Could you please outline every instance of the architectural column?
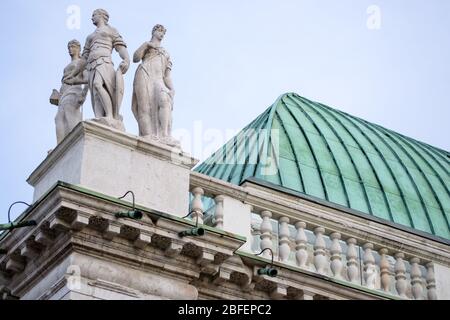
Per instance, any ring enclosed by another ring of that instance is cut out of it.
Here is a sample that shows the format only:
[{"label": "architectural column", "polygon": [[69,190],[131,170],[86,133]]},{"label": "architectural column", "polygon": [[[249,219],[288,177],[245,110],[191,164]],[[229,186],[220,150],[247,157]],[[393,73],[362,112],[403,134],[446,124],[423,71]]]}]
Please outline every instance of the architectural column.
[{"label": "architectural column", "polygon": [[295,225],[297,232],[295,240],[296,245],[295,250],[296,248],[296,259],[297,265],[301,268],[307,268],[308,253],[307,250],[307,237],[305,233],[306,223],[304,222],[297,222]]},{"label": "architectural column", "polygon": [[339,241],[341,238],[341,234],[336,232],[335,232],[330,235],[332,242],[330,249],[331,255],[331,262],[330,266],[334,276],[335,277],[339,279],[342,279],[341,272],[343,267],[341,253],[342,255],[342,249]]},{"label": "architectural column", "polygon": [[434,271],[434,267],[432,262],[426,263],[427,273],[426,279],[427,283],[427,294],[428,300],[437,300],[436,288],[436,284]]},{"label": "architectural column", "polygon": [[290,253],[289,236],[289,234],[290,236],[288,222],[289,224],[289,218],[287,217],[281,217],[279,220],[279,260],[283,262],[286,262],[289,258]]},{"label": "architectural column", "polygon": [[214,227],[218,228],[219,229],[223,229],[224,211],[223,205],[224,197],[220,195],[219,195],[214,198],[215,202],[215,206]]},{"label": "architectural column", "polygon": [[404,256],[404,254],[399,252],[395,254],[396,261],[395,265],[395,269],[396,289],[398,294],[403,298],[407,298],[406,293],[407,287],[407,283],[405,274],[406,272],[406,268],[405,264],[403,260]]},{"label": "architectural column", "polygon": [[391,281],[390,274],[390,266],[389,262],[387,258],[388,250],[387,248],[382,248],[379,252],[381,257],[380,260],[380,276],[381,288],[386,292],[390,292],[390,285]]},{"label": "architectural column", "polygon": [[203,224],[203,207],[202,196],[204,195],[204,191],[201,187],[196,187],[191,191],[194,197],[192,201],[192,208],[191,210],[192,214],[192,218],[196,223],[198,220],[198,224]]},{"label": "architectural column", "polygon": [[316,238],[314,246],[314,264],[316,268],[316,271],[321,274],[326,274],[326,271],[327,259],[325,255],[325,251],[326,245],[325,240],[323,236],[325,229],[322,227],[317,227],[314,229],[314,233],[316,237]]},{"label": "architectural column", "polygon": [[423,299],[422,298],[423,289],[422,284],[422,275],[419,264],[421,259],[417,258],[413,258],[410,260],[411,268],[411,281],[412,293],[414,297],[414,299],[419,300]]},{"label": "architectural column", "polygon": [[357,242],[355,238],[349,238],[347,241],[347,274],[349,282],[358,283],[359,270],[358,265],[358,255],[356,245]]},{"label": "architectural column", "polygon": [[367,243],[363,245],[364,253],[363,259],[364,263],[364,278],[366,287],[370,289],[375,289],[376,280],[377,272],[375,266],[375,259],[372,252],[373,247],[373,243]]},{"label": "architectural column", "polygon": [[[260,228],[261,235],[260,236],[261,240],[260,244],[261,250],[263,250],[268,248],[272,249],[273,244],[272,243],[272,225],[270,219],[272,217],[272,213],[266,210],[261,212],[262,222]],[[263,253],[263,257],[268,258],[272,258],[270,253],[268,249]]]}]

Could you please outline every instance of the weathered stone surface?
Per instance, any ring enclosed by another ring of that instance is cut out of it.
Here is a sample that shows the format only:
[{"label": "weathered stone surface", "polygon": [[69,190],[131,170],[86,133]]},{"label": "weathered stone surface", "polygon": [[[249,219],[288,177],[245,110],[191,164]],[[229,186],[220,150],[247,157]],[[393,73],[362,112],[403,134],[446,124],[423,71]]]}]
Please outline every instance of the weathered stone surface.
[{"label": "weathered stone surface", "polygon": [[184,217],[188,211],[189,170],[197,161],[181,151],[161,144],[141,139],[89,121],[80,123],[65,142],[58,146],[31,175],[28,181],[34,188],[34,201],[38,199],[58,181],[74,184],[106,194],[113,197],[119,197],[129,190],[133,191],[136,197],[136,203],[157,210]]},{"label": "weathered stone surface", "polygon": [[87,81],[88,83],[88,76],[86,71],[81,72],[71,79],[69,78],[74,69],[78,67],[81,62],[80,56],[81,46],[77,40],[71,40],[68,44],[68,49],[71,60],[70,64],[65,67],[62,80],[62,84],[60,90],[58,91],[54,89],[50,98],[50,103],[58,106],[58,111],[55,120],[57,143],[59,144],[82,119],[81,107],[85,101],[88,90]]},{"label": "weathered stone surface", "polygon": [[[108,24],[109,19],[109,15],[107,11],[103,9],[96,9],[92,15],[92,22],[96,26],[96,30],[88,36],[84,47],[80,65],[70,74],[69,79],[76,78],[78,74],[86,69],[88,73],[88,81],[95,118],[102,122],[102,124],[109,125],[119,130],[125,130],[122,123],[122,118],[119,113],[124,91],[123,76],[127,71],[130,65],[130,61],[125,41],[116,29]],[[117,71],[115,71],[111,53],[114,48],[117,51],[122,60]]]},{"label": "weathered stone surface", "polygon": [[152,37],[150,41],[144,43],[138,48],[134,54],[133,59],[134,63],[142,62],[138,67],[135,76],[133,87],[132,110],[139,126],[139,135],[147,139],[154,140],[173,146],[180,146],[179,142],[172,138],[171,134],[172,126],[172,121],[173,99],[175,93],[171,77],[172,62],[168,53],[160,44],[167,30],[161,25],[155,25],[152,31]]},{"label": "weathered stone surface", "polygon": [[[233,198],[228,196],[223,196],[223,229],[230,232],[243,236],[250,240],[252,236],[251,233],[251,229],[249,228],[251,221],[251,206]],[[249,240],[243,247],[242,249],[249,249],[251,243]]]},{"label": "weathered stone surface", "polygon": [[434,270],[436,285],[436,294],[439,300],[450,300],[450,268],[446,266],[440,264],[434,263],[433,268],[434,266]]}]

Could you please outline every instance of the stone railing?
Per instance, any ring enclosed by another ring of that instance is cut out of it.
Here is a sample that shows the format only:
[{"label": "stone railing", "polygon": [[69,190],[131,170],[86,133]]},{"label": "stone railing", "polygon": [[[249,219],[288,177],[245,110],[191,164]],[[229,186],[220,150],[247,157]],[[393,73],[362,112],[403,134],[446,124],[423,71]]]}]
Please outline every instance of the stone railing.
[{"label": "stone railing", "polygon": [[342,233],[326,229],[319,225],[311,225],[301,220],[293,221],[285,216],[274,216],[271,211],[265,210],[253,215],[252,231],[253,235],[252,242],[253,252],[258,252],[268,248],[272,249],[277,260],[297,267],[340,280],[360,285],[369,289],[381,290],[389,294],[396,295],[405,299],[436,299],[436,289],[432,262],[422,263],[419,258],[412,256],[407,257],[403,252],[381,247],[357,238],[349,237]]},{"label": "stone railing", "polygon": [[[397,230],[392,227],[365,221],[359,217],[352,218],[346,211],[336,215],[336,208],[331,209],[330,215],[318,210],[317,205],[311,205],[310,214],[303,208],[309,205],[304,200],[300,209],[291,195],[286,197],[283,204],[280,195],[272,196],[270,192],[262,194],[263,187],[254,188],[250,185],[237,186],[193,172],[190,180],[191,202],[190,207],[193,219],[217,228],[236,233],[247,237],[247,242],[240,250],[250,253],[257,254],[267,248],[271,248],[274,254],[274,260],[288,266],[315,273],[327,279],[368,290],[377,291],[393,298],[437,300],[436,281],[434,272],[433,249],[429,250],[421,237]],[[405,239],[417,238],[410,241],[420,243],[422,247],[400,241],[404,235]],[[265,250],[262,256],[271,260],[270,250]],[[443,260],[448,261],[448,250],[444,252]],[[355,219],[355,225],[350,224]]]}]

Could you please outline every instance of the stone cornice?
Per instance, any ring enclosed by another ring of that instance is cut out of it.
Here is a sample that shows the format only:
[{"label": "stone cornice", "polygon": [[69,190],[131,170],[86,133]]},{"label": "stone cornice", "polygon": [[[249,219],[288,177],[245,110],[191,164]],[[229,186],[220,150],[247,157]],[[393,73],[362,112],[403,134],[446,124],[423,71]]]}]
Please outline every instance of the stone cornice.
[{"label": "stone cornice", "polygon": [[[179,237],[177,233],[195,225],[192,221],[142,208],[145,214],[143,220],[116,219],[112,213],[131,207],[131,203],[95,193],[79,187],[59,183],[36,205],[28,212],[27,218],[39,221],[36,227],[15,230],[2,240],[2,245],[8,249],[8,254],[0,259],[0,269],[6,277],[11,292],[20,297],[31,289],[47,274],[48,270],[55,270],[58,286],[49,288],[46,292],[40,289],[39,298],[49,297],[56,293],[64,282],[61,264],[64,259],[71,258],[70,263],[92,266],[81,270],[81,276],[93,283],[101,278],[103,283],[126,292],[135,290],[144,296],[153,294],[151,290],[137,282],[131,282],[117,274],[115,276],[103,273],[93,267],[91,261],[109,261],[149,276],[172,278],[183,283],[196,285],[199,291],[204,290],[205,294],[214,287],[220,298],[221,286],[227,284],[227,292],[221,297],[236,298],[251,297],[252,290],[259,290],[259,296],[266,294],[266,298],[292,299],[292,290],[306,291],[336,299],[358,298],[363,299],[381,299],[383,295],[376,295],[341,284],[320,284],[324,280],[281,265],[276,265],[281,269],[280,277],[276,279],[258,276],[255,269],[265,264],[265,260],[234,253],[245,243],[245,238],[203,225],[207,231],[204,237]],[[169,298],[176,298],[169,292],[162,296]],[[213,291],[209,291],[209,295],[213,295]],[[244,257],[244,264],[240,257]]]},{"label": "stone cornice", "polygon": [[9,285],[14,293],[20,296],[45,273],[56,260],[60,261],[70,253],[75,252],[90,256],[105,257],[118,261],[122,264],[139,269],[147,265],[152,268],[160,269],[159,273],[166,273],[175,278],[180,277],[187,281],[192,278],[198,278],[200,273],[213,274],[227,258],[245,242],[245,238],[206,226],[202,226],[207,230],[203,237],[196,239],[192,237],[179,238],[178,233],[194,226],[195,222],[146,209],[142,220],[116,219],[113,213],[131,208],[131,203],[92,193],[82,188],[59,183],[33,208],[29,211],[26,218],[36,220],[39,224],[35,227],[15,230],[2,240],[2,245],[9,253],[0,258],[0,270],[8,278]]}]

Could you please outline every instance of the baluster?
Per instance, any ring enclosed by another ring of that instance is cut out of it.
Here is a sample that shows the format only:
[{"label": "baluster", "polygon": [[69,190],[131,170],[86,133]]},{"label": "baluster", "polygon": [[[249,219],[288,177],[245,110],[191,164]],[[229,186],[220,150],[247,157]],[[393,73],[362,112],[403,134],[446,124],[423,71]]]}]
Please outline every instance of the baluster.
[{"label": "baluster", "polygon": [[301,268],[307,268],[307,265],[306,265],[308,257],[307,246],[307,237],[305,233],[306,223],[304,222],[296,222],[295,226],[297,230],[296,239],[295,238],[296,245],[295,250],[296,248],[296,257],[297,265]]},{"label": "baluster", "polygon": [[437,300],[436,287],[435,276],[434,271],[434,267],[432,262],[426,263],[427,273],[426,279],[427,283],[427,294],[428,300]]},{"label": "baluster", "polygon": [[199,224],[203,224],[203,207],[202,196],[204,195],[204,191],[203,189],[199,187],[195,187],[192,191],[194,198],[192,202],[192,218],[194,221],[198,221]]},{"label": "baluster", "polygon": [[341,271],[342,271],[343,266],[341,254],[342,254],[342,248],[339,241],[341,239],[341,235],[342,234],[335,232],[330,235],[331,240],[332,238],[332,243],[330,248],[331,256],[331,264],[330,266],[334,276],[335,277],[339,279],[342,279]]},{"label": "baluster", "polygon": [[358,255],[356,245],[357,241],[353,238],[349,238],[347,241],[347,247],[348,245],[347,252],[347,274],[349,281],[354,283],[358,283],[358,279],[359,273],[358,263],[357,259]]},{"label": "baluster", "polygon": [[411,281],[412,291],[413,295],[416,300],[421,300],[422,298],[423,289],[422,284],[422,275],[419,264],[421,259],[417,258],[413,258],[410,260],[411,268]]},{"label": "baluster", "polygon": [[[272,249],[272,225],[270,219],[272,216],[272,212],[266,210],[261,212],[261,216],[263,220],[260,227],[261,236],[260,234],[261,242],[260,244],[261,250],[268,248]],[[263,252],[263,257],[267,258],[271,258],[271,255],[269,250],[267,250]]]},{"label": "baluster", "polygon": [[403,262],[404,254],[402,253],[396,253],[395,255],[396,261],[395,265],[395,269],[396,289],[398,294],[403,298],[407,298],[406,294],[407,286],[406,276],[405,275],[406,271],[406,267],[404,261]]},{"label": "baluster", "polygon": [[288,260],[290,253],[289,236],[289,234],[290,236],[288,222],[289,224],[289,218],[287,217],[281,217],[279,220],[280,225],[279,226],[279,260],[284,262]]},{"label": "baluster", "polygon": [[220,195],[219,195],[214,198],[216,207],[215,208],[214,227],[218,228],[219,229],[223,229],[224,210],[223,205],[224,197]]},{"label": "baluster", "polygon": [[381,281],[381,285],[382,289],[386,292],[390,292],[390,280],[391,282],[390,273],[390,266],[389,262],[387,258],[388,250],[387,248],[382,248],[379,252],[381,257],[380,260],[380,267]]},{"label": "baluster", "polygon": [[326,270],[325,270],[327,262],[326,256],[325,255],[325,251],[326,245],[325,240],[323,236],[325,229],[322,227],[317,227],[314,229],[314,233],[316,237],[314,247],[314,264],[316,268],[316,271],[321,274],[326,274]]},{"label": "baluster", "polygon": [[363,245],[364,253],[364,257],[363,255],[364,265],[364,278],[366,286],[370,289],[375,289],[376,280],[377,272],[375,266],[375,259],[373,255],[372,248],[373,250],[373,244],[371,243],[367,243]]}]

